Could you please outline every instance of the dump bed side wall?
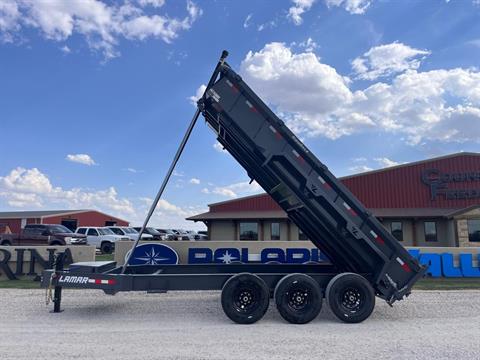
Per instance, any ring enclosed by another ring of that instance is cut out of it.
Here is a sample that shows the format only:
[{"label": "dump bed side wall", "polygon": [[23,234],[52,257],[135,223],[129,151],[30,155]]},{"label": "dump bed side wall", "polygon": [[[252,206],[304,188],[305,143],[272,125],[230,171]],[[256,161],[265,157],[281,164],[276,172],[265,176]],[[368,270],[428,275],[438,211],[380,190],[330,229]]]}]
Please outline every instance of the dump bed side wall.
[{"label": "dump bed side wall", "polygon": [[226,66],[222,69],[222,76],[207,92],[201,103],[206,120],[218,135],[218,139],[222,144],[248,172],[249,176],[260,184],[287,213],[289,217],[312,241],[318,247],[323,250],[341,271],[352,271],[371,274],[370,280],[375,287],[379,296],[389,299],[401,297],[421,274],[423,270],[396,239],[387,232],[375,217],[371,215],[355,197],[305,146],[241,79],[233,70]]}]

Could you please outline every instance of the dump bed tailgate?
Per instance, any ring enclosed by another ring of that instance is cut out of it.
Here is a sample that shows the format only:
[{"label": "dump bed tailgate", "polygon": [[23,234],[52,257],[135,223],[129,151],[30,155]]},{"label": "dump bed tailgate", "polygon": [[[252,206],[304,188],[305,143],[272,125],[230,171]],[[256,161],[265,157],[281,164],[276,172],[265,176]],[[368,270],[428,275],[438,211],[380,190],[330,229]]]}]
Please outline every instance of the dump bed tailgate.
[{"label": "dump bed tailgate", "polygon": [[339,271],[347,271],[370,274],[369,279],[379,296],[391,303],[408,294],[415,281],[422,276],[425,270],[355,197],[305,146],[226,63],[222,66],[220,78],[207,89],[204,98],[200,99],[199,106],[207,122],[216,133],[219,141],[247,171],[249,176],[260,184],[282,208],[293,222],[307,235],[309,239],[329,257]]}]

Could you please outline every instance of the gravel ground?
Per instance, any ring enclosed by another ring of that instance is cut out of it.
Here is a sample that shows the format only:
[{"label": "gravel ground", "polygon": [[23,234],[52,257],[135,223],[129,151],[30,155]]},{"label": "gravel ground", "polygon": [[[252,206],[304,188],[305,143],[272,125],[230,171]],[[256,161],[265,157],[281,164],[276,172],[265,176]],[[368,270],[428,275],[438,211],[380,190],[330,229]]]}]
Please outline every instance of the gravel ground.
[{"label": "gravel ground", "polygon": [[378,300],[375,312],[362,324],[345,324],[338,321],[325,306],[317,319],[308,325],[292,325],[284,322],[272,306],[262,320],[253,325],[238,325],[231,322],[222,312],[218,292],[173,292],[166,294],[122,293],[112,297],[97,291],[72,290],[64,292],[63,305],[65,311],[59,314],[50,314],[44,304],[44,290],[1,289],[0,297],[0,359],[220,359],[357,359],[480,359],[480,291],[415,291],[408,300],[395,304],[393,308]]}]

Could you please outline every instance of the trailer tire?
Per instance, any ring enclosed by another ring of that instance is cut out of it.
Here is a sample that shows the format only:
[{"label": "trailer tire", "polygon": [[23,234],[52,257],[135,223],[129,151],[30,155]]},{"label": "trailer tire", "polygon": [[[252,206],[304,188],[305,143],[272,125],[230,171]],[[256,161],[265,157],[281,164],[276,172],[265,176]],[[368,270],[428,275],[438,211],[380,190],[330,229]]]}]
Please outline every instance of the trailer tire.
[{"label": "trailer tire", "polygon": [[267,311],[269,304],[269,288],[263,279],[256,275],[249,273],[240,273],[227,280],[222,289],[221,298],[222,307],[225,314],[233,321],[240,324],[251,324],[261,319]]},{"label": "trailer tire", "polygon": [[322,307],[323,294],[318,282],[308,275],[299,273],[294,273],[283,277],[277,284],[275,288],[274,295],[275,301],[278,311],[283,318],[290,323],[295,324],[305,324],[315,319],[318,315]]},{"label": "trailer tire", "polygon": [[342,321],[348,323],[358,323],[363,321],[371,315],[375,306],[375,294],[373,289],[369,282],[361,275],[354,273],[341,273],[331,279],[326,289],[326,298],[329,306],[335,316]]},{"label": "trailer tire", "polygon": [[111,254],[113,251],[113,246],[111,242],[106,242],[108,241],[101,243],[101,245],[100,249],[102,254]]},{"label": "trailer tire", "polygon": [[12,245],[10,241],[8,240],[4,240],[0,242],[0,245],[3,246],[10,246]]}]

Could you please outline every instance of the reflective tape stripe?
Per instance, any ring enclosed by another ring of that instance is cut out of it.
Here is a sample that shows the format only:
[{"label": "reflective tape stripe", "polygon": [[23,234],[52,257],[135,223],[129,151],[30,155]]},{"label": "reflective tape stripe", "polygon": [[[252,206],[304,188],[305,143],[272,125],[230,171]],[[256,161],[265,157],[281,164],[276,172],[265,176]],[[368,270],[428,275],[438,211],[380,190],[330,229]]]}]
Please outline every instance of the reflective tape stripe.
[{"label": "reflective tape stripe", "polygon": [[234,92],[238,92],[238,90],[236,86],[230,81],[227,78],[226,82],[228,86],[229,85]]},{"label": "reflective tape stripe", "polygon": [[345,202],[343,202],[343,205],[352,215],[357,216],[357,213]]},{"label": "reflective tape stripe", "polygon": [[251,109],[249,110],[252,110],[254,112],[258,112],[256,108],[247,100],[246,101],[247,106]]},{"label": "reflective tape stripe", "polygon": [[115,280],[113,279],[89,279],[88,282],[89,283],[100,285],[111,285],[115,284]]},{"label": "reflective tape stripe", "polygon": [[371,229],[370,233],[374,238],[375,240],[381,244],[384,244],[384,240],[379,236],[372,230]]},{"label": "reflective tape stripe", "polygon": [[406,272],[411,272],[411,269],[410,268],[401,258],[397,257],[396,259],[397,261]]}]

